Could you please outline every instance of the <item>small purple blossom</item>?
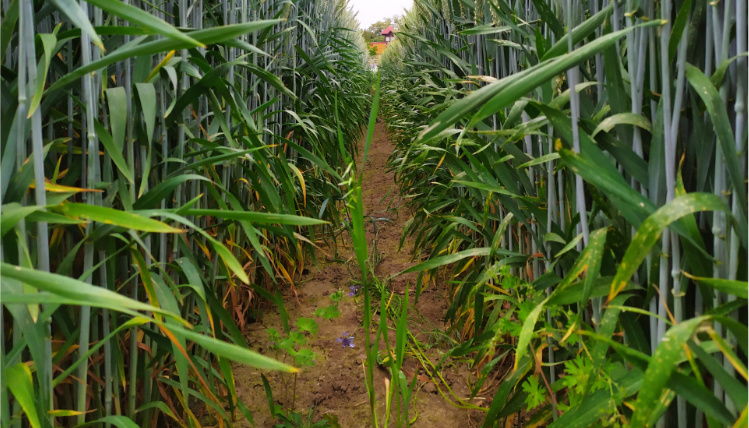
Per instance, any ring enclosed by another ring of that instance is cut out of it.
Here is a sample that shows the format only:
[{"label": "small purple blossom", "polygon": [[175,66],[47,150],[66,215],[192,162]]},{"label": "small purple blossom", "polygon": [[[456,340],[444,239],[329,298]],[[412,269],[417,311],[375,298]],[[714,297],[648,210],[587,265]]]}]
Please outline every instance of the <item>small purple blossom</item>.
[{"label": "small purple blossom", "polygon": [[342,336],[342,337],[336,339],[336,342],[341,343],[343,348],[349,347],[352,348],[355,346],[353,340],[354,342],[354,336],[349,336],[348,332],[344,332]]},{"label": "small purple blossom", "polygon": [[354,296],[359,293],[358,292],[361,287],[361,285],[353,285],[349,287],[351,291],[348,294],[348,296]]}]

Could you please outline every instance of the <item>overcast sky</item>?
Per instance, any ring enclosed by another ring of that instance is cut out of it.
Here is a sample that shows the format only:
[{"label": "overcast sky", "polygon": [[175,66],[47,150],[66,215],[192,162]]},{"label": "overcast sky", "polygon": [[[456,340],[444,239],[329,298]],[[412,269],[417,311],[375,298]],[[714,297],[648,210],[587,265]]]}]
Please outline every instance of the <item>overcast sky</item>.
[{"label": "overcast sky", "polygon": [[404,15],[404,9],[410,9],[414,0],[350,0],[348,4],[353,8],[354,12],[358,12],[357,18],[360,23],[362,29],[366,29],[372,24],[386,17],[391,17],[397,14]]}]

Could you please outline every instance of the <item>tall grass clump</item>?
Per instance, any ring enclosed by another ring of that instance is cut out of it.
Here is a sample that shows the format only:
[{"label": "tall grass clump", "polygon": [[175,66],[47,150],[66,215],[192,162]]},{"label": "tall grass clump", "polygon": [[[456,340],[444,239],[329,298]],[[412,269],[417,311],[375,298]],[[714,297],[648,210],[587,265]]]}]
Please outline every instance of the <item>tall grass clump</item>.
[{"label": "tall grass clump", "polygon": [[2,350],[1,419],[2,427],[52,427],[95,423],[100,426],[224,425],[253,416],[237,396],[230,360],[265,369],[292,371],[297,369],[250,351],[240,328],[253,317],[261,298],[278,305],[286,331],[289,326],[280,291],[293,285],[312,255],[313,241],[329,238],[345,199],[340,185],[367,116],[370,96],[364,45],[346,0],[168,0],[161,2],[92,0],[2,1],[0,158],[1,166]]},{"label": "tall grass clump", "polygon": [[382,111],[397,148],[390,162],[415,214],[404,233],[415,237],[415,251],[430,258],[413,269],[421,272],[417,291],[442,277],[452,289],[448,320],[466,342],[451,353],[473,356],[473,395],[495,388],[484,426],[495,426],[514,415],[532,415],[525,423],[558,426],[745,426],[747,419],[747,129],[746,114],[747,88],[746,1],[713,2],[675,1],[416,0],[413,9],[402,19],[396,41],[382,55]]}]

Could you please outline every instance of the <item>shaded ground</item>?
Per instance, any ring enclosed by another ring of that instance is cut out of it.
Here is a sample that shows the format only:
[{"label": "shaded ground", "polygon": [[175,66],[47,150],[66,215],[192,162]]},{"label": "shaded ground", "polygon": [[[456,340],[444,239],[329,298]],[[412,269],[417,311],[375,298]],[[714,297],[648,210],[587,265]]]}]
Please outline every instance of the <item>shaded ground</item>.
[{"label": "shaded ground", "polygon": [[[357,267],[349,241],[346,236],[343,243],[339,244],[337,260],[331,247],[325,253],[318,252],[319,269],[310,265],[303,278],[296,283],[299,302],[292,293],[285,297],[291,323],[299,317],[315,318],[320,327],[318,335],[308,347],[317,354],[315,366],[306,368],[297,377],[294,395],[294,375],[265,372],[272,386],[276,403],[305,414],[314,406],[316,421],[326,414],[334,414],[343,428],[371,426],[368,402],[364,378],[364,331],[362,325],[362,298],[345,296],[339,305],[341,316],[329,321],[313,316],[316,309],[330,304],[330,295],[337,290],[349,293]],[[364,173],[363,188],[365,214],[376,218],[377,277],[398,294],[402,294],[406,283],[415,284],[415,274],[391,278],[411,265],[409,252],[413,245],[407,241],[402,252],[397,252],[403,226],[409,218],[391,174],[385,172],[388,157],[393,149],[383,124],[377,124]],[[435,364],[447,349],[444,340],[442,317],[448,305],[441,289],[427,288],[422,294],[417,305],[409,307],[410,330],[426,348],[425,352]],[[413,427],[467,427],[480,425],[484,415],[480,412],[456,408],[446,403],[433,384],[419,382],[420,387],[412,401],[410,415],[419,414]],[[256,426],[261,427],[273,426],[259,370],[237,365],[234,370],[238,396],[252,411]],[[278,313],[272,312],[264,315],[260,321],[248,326],[245,332],[249,343],[258,351],[283,360],[286,354],[269,349],[267,327],[283,331]],[[465,398],[469,395],[467,383],[469,371],[466,363],[455,363],[442,370],[441,374],[457,397]],[[384,419],[384,380],[388,375],[385,370],[375,369],[375,378],[379,420]],[[344,348],[336,341],[345,331],[356,337],[354,348]],[[416,360],[407,356],[403,368],[409,378],[417,368]],[[375,226],[370,222],[367,227],[370,253],[374,254]],[[247,421],[241,421],[238,426],[251,426]],[[479,397],[472,402],[486,405]],[[395,333],[389,332],[392,344]],[[286,361],[294,364],[288,355]]]}]

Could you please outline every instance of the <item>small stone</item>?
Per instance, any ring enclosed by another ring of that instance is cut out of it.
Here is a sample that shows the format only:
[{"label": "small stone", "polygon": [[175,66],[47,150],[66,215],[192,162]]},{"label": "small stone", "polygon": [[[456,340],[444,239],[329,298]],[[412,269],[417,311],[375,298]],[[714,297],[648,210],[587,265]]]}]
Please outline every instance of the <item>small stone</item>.
[{"label": "small stone", "polygon": [[436,387],[433,382],[426,382],[422,389],[426,392],[428,393],[435,394],[437,391]]}]

